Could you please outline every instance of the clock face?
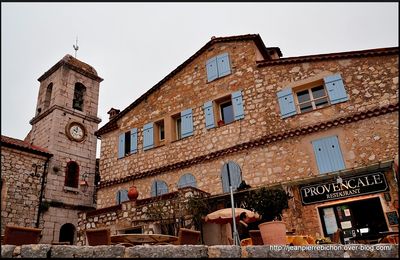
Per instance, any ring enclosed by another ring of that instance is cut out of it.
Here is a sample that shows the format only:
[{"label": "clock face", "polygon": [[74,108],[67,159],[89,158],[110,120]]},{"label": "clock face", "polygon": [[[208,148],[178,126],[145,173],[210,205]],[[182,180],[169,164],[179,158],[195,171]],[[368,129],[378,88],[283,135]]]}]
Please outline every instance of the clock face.
[{"label": "clock face", "polygon": [[67,130],[66,128],[67,136],[72,140],[77,141],[81,141],[84,139],[85,135],[85,130],[84,126],[79,123],[75,122],[74,122],[67,124]]}]

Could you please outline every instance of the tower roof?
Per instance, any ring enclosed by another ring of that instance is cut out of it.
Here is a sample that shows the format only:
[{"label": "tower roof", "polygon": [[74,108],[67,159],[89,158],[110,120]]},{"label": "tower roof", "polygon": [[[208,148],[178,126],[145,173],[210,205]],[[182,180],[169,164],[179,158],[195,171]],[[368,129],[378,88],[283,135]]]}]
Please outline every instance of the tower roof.
[{"label": "tower roof", "polygon": [[47,71],[41,76],[38,79],[39,83],[40,82],[47,78],[59,68],[62,66],[66,66],[72,70],[73,70],[85,76],[95,80],[99,82],[103,81],[103,79],[99,77],[96,70],[91,66],[79,60],[68,54],[67,54],[58,62]]}]

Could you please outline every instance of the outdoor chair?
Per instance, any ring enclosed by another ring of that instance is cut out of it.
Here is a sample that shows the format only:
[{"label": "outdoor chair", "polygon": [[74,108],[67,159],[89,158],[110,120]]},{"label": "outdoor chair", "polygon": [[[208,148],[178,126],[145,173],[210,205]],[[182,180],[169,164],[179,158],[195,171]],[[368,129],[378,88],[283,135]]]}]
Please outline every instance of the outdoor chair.
[{"label": "outdoor chair", "polygon": [[185,228],[180,228],[178,234],[178,239],[176,243],[178,245],[195,245],[199,244],[200,237],[201,233],[200,231],[193,230]]},{"label": "outdoor chair", "polygon": [[339,244],[344,244],[344,239],[342,230],[340,228],[338,229],[337,230],[337,231],[333,233],[332,240],[330,240],[334,243]]},{"label": "outdoor chair", "polygon": [[263,245],[263,242],[262,237],[260,231],[261,230],[249,230],[249,234],[251,239],[252,239],[252,244],[255,245]]},{"label": "outdoor chair", "polygon": [[5,229],[4,238],[4,244],[9,245],[15,245],[19,246],[27,244],[38,244],[41,237],[41,235],[42,229],[27,227],[18,226],[6,225]]},{"label": "outdoor chair", "polygon": [[397,234],[393,234],[395,235],[388,235],[383,238],[378,242],[380,243],[384,243],[395,244],[399,244],[399,235]]},{"label": "outdoor chair", "polygon": [[86,230],[86,235],[88,243],[89,246],[106,245],[111,245],[110,229],[108,228],[100,228],[96,229],[90,229]]}]

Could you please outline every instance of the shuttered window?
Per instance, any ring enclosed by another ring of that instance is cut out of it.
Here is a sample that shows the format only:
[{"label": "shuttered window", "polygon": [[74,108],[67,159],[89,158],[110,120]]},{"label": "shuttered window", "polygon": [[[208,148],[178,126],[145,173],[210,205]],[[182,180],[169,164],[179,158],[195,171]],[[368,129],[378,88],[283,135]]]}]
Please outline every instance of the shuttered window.
[{"label": "shuttered window", "polygon": [[205,103],[203,107],[204,108],[205,118],[206,129],[214,128],[215,126],[214,114],[213,107],[213,102],[211,101],[209,101]]},{"label": "shuttered window", "polygon": [[119,190],[116,194],[116,201],[117,205],[121,204],[122,202],[127,201],[129,200],[128,195],[128,191],[126,190]]},{"label": "shuttered window", "polygon": [[281,118],[286,118],[294,115],[298,113],[303,113],[327,106],[347,101],[348,99],[343,80],[340,74],[335,74],[323,78],[312,83],[312,86],[307,87],[297,86],[293,89],[290,87],[285,88],[277,93],[278,101],[280,109]]},{"label": "shuttered window", "polygon": [[119,135],[118,150],[118,158],[120,158],[124,157],[125,153],[125,133]]},{"label": "shuttered window", "polygon": [[147,150],[153,148],[154,146],[154,135],[153,128],[153,124],[152,122],[145,125],[144,124],[143,131],[143,150]]},{"label": "shuttered window", "polygon": [[210,82],[218,78],[231,74],[231,68],[230,64],[229,55],[228,53],[224,53],[217,56],[210,58],[206,63],[207,78],[208,82]]},{"label": "shuttered window", "polygon": [[328,93],[331,104],[334,104],[346,101],[348,100],[347,94],[344,85],[342,78],[340,74],[334,74],[336,75],[329,76],[324,78],[325,85]]},{"label": "shuttered window", "polygon": [[153,182],[151,188],[151,196],[154,197],[162,195],[168,193],[168,188],[167,184],[163,181],[159,180],[157,180]]},{"label": "shuttered window", "polygon": [[184,138],[193,135],[193,124],[192,113],[192,109],[188,109],[181,112],[181,137]]},{"label": "shuttered window", "polygon": [[224,164],[222,168],[221,177],[223,192],[230,192],[230,187],[231,185],[234,191],[237,189],[241,182],[241,170],[239,165],[234,162],[230,161],[229,162]]},{"label": "shuttered window", "polygon": [[130,141],[130,152],[132,153],[136,153],[137,151],[137,128],[133,128],[130,132],[131,136]]},{"label": "shuttered window", "polygon": [[188,173],[189,174],[185,174],[179,179],[178,186],[179,188],[188,187],[197,187],[196,181],[193,175]]},{"label": "shuttered window", "polygon": [[243,104],[242,95],[241,91],[235,91],[237,92],[233,92],[231,96],[232,96],[232,101],[234,116],[234,120],[244,119],[244,111]]},{"label": "shuttered window", "polygon": [[126,155],[137,152],[137,128],[134,128],[129,131],[121,134],[119,135],[118,148],[118,158],[122,158]]},{"label": "shuttered window", "polygon": [[345,169],[345,166],[342,154],[337,136],[329,137],[312,141],[315,156],[317,164],[320,174],[337,171]]},{"label": "shuttered window", "polygon": [[277,93],[279,105],[280,106],[281,118],[286,118],[296,114],[296,109],[292,92],[292,89],[288,88],[282,90]]}]

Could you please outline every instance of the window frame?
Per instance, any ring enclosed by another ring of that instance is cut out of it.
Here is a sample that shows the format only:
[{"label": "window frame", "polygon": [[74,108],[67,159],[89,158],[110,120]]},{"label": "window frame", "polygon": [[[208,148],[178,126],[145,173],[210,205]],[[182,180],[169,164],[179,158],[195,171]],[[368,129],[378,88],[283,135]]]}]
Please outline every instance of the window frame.
[{"label": "window frame", "polygon": [[[326,86],[323,80],[319,80],[308,84],[297,87],[292,88],[293,98],[294,96],[296,110],[297,114],[302,114],[310,112],[327,107],[331,105],[331,103],[327,90]],[[313,93],[312,88],[322,87],[324,92],[324,96],[316,98],[315,99]],[[309,100],[302,102],[299,101],[298,93],[302,92],[308,90]],[[311,106],[312,108],[313,109],[302,112],[300,107],[302,104],[306,104],[311,102]],[[322,99],[326,99],[326,103],[322,106],[316,106],[315,102]]]},{"label": "window frame", "polygon": [[[80,168],[78,163],[74,161],[69,161],[66,166],[65,171],[64,185],[65,187],[76,188],[76,189],[79,188],[79,176]],[[74,173],[72,174],[70,171],[70,166],[71,168],[73,164],[76,168]]]},{"label": "window frame", "polygon": [[[166,139],[165,124],[164,119],[160,119],[162,120],[155,121],[154,124],[154,133],[153,131],[154,137],[154,144],[155,146],[159,146],[164,144]],[[161,137],[163,133],[163,138],[161,138]]]}]

